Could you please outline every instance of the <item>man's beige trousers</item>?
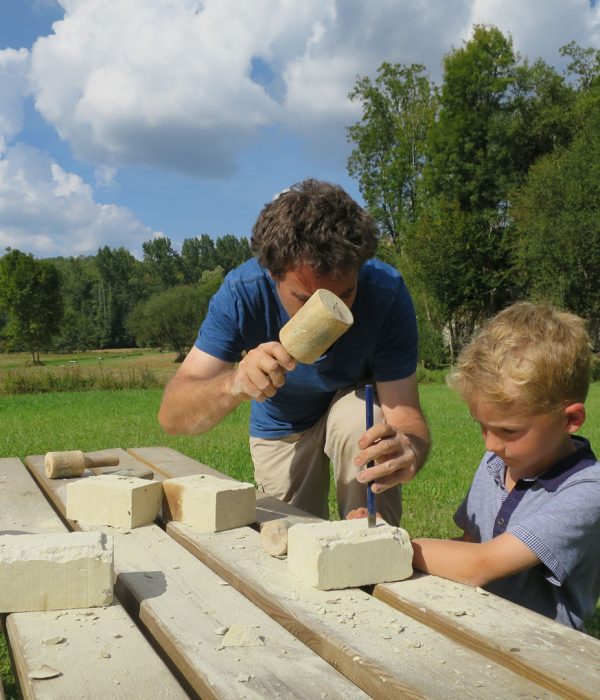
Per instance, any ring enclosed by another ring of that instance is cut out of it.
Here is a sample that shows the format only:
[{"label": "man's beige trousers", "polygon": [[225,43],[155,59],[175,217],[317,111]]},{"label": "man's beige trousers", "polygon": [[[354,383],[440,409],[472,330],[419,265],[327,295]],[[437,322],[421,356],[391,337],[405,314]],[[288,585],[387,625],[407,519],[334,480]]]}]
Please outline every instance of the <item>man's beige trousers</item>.
[{"label": "man's beige trousers", "polygon": [[[364,387],[337,392],[328,411],[314,426],[302,432],[279,439],[250,438],[250,448],[255,470],[255,480],[260,490],[324,519],[328,519],[329,463],[333,464],[338,510],[342,519],[349,511],[367,504],[366,485],[358,483],[355,478],[359,468],[353,462],[359,450],[357,442],[365,431],[365,412]],[[398,525],[402,508],[400,487],[396,487],[376,496],[376,508],[388,523]],[[374,423],[382,422],[384,417],[377,403],[374,407]]]}]

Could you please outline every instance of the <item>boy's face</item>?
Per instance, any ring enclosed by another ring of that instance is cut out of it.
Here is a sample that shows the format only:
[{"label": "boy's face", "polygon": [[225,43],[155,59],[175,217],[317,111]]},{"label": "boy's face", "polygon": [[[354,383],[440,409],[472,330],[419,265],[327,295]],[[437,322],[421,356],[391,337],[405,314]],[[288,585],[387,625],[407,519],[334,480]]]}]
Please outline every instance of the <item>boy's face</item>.
[{"label": "boy's face", "polygon": [[535,414],[521,412],[513,405],[500,405],[484,401],[475,397],[469,403],[469,408],[473,417],[480,425],[487,450],[494,452],[503,459],[515,481],[520,478],[535,476],[542,473],[558,461],[569,455],[575,449],[569,435],[578,429],[585,418],[584,404],[573,404],[560,411]]},{"label": "boy's face", "polygon": [[356,296],[358,275],[358,271],[345,273],[337,277],[317,275],[308,265],[302,265],[285,273],[280,277],[274,278],[277,285],[278,295],[283,306],[291,317],[303,306],[317,289],[325,289],[334,293],[350,308]]}]

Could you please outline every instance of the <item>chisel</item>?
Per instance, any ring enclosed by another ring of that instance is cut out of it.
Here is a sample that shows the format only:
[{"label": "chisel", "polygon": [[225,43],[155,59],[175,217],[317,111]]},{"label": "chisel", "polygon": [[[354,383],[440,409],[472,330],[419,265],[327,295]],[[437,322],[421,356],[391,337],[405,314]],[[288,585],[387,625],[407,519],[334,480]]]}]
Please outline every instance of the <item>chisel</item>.
[{"label": "chisel", "polygon": [[[368,522],[368,527],[371,528],[376,526],[376,516],[375,495],[372,490],[371,483],[370,481],[367,485],[367,500]],[[370,429],[373,425],[373,386],[370,384],[365,384],[365,391],[366,415],[366,430]],[[374,466],[374,461],[370,461],[367,465],[367,468]]]}]

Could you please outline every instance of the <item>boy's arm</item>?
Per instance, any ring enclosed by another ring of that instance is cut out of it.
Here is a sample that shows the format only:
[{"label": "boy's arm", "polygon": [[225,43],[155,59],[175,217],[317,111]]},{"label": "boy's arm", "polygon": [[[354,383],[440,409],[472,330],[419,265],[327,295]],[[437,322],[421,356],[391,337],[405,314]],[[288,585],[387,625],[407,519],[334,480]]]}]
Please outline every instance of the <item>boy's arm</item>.
[{"label": "boy's arm", "polygon": [[478,586],[482,586],[494,580],[518,573],[539,564],[540,560],[535,553],[511,533],[506,532],[491,540],[483,543],[475,543],[464,540],[448,540],[417,538],[412,540],[413,550],[413,567],[418,570],[462,583]]}]

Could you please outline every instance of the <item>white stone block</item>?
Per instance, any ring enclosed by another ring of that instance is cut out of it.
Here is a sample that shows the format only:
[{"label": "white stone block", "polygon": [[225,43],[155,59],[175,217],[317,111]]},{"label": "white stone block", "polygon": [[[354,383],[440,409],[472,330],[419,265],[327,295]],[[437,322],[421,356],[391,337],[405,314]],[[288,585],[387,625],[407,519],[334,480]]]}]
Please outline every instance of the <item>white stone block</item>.
[{"label": "white stone block", "polygon": [[200,532],[217,532],[247,525],[256,520],[256,492],[253,485],[208,475],[192,475],[183,477],[168,479],[163,482],[166,505],[165,511],[168,518],[187,524]]},{"label": "white stone block", "polygon": [[412,560],[413,552],[408,533],[401,528],[393,527],[379,520],[376,527],[368,529],[367,518],[334,522],[324,522],[295,525],[288,530],[288,568],[293,574],[306,583],[321,590],[348,588],[404,579],[412,576]]},{"label": "white stone block", "polygon": [[102,475],[84,478],[67,485],[66,512],[67,518],[89,525],[106,525],[123,528],[134,528],[151,522],[158,516],[162,503],[162,485],[160,481],[152,482],[139,478],[114,475]]},{"label": "white stone block", "polygon": [[25,535],[0,535],[0,613],[106,606],[111,604],[113,597],[113,538],[97,531],[93,532],[60,533]]}]

